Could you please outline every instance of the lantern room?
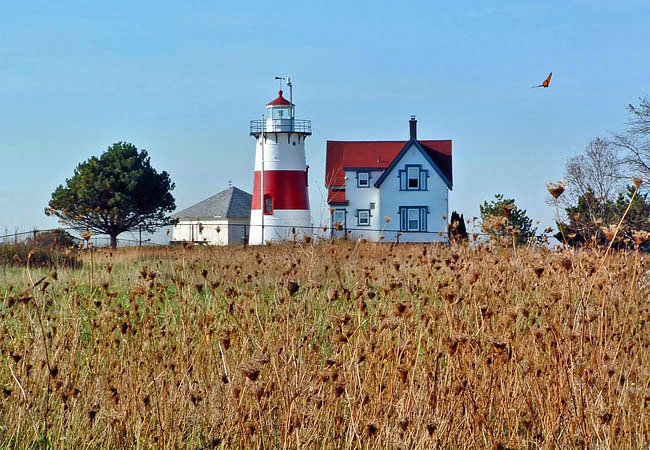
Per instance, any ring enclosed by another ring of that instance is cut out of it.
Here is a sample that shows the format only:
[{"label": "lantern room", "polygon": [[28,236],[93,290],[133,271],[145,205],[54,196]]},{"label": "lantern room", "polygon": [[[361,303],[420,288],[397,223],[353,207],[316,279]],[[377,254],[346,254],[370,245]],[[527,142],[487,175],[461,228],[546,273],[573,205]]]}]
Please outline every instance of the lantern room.
[{"label": "lantern room", "polygon": [[268,119],[274,119],[278,120],[287,119],[292,119],[294,116],[294,111],[295,105],[291,104],[291,102],[287,100],[283,97],[283,91],[279,89],[278,96],[275,100],[268,103],[266,107],[267,115],[266,115]]},{"label": "lantern room", "polygon": [[303,136],[311,135],[311,121],[307,120],[295,119],[295,106],[291,101],[284,98],[282,90],[279,90],[277,98],[273,100],[266,105],[266,113],[261,120],[254,120],[250,122],[250,135],[257,136],[261,133],[297,133]]}]

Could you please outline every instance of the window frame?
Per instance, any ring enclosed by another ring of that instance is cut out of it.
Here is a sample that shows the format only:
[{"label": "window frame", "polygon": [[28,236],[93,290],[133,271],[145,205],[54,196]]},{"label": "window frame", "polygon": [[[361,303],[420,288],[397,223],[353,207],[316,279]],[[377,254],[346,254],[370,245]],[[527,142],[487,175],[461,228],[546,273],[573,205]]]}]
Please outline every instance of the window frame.
[{"label": "window frame", "polygon": [[[400,169],[398,173],[399,185],[399,191],[428,191],[428,186],[429,170],[423,169],[421,164],[406,164],[403,169]],[[409,179],[409,171],[414,169],[417,169],[417,176]],[[409,187],[409,180],[417,180],[417,187]]]},{"label": "window frame", "polygon": [[[357,187],[360,188],[366,188],[370,187],[370,179],[371,179],[370,175],[370,171],[357,171]],[[361,175],[366,175],[366,180],[365,178],[366,183],[365,185],[361,184]]]},{"label": "window frame", "polygon": [[339,222],[334,220],[335,214],[338,213],[342,213],[343,215],[343,220],[341,223],[344,230],[346,228],[347,210],[342,208],[337,208],[332,212],[331,225],[334,229],[336,223],[340,223]]},{"label": "window frame", "polygon": [[[406,165],[406,184],[407,190],[420,190],[420,170],[421,172],[420,166],[410,165]],[[416,171],[415,177],[411,177],[411,173],[412,169]],[[410,180],[414,180],[416,182],[416,186],[411,186]]]},{"label": "window frame", "polygon": [[[400,232],[428,232],[428,222],[427,217],[429,213],[429,206],[400,206],[398,212],[400,219]],[[417,229],[411,228],[411,213],[417,210],[417,215],[418,225]]]},{"label": "window frame", "polygon": [[[370,220],[371,216],[370,211],[369,209],[358,209],[357,212],[357,226],[370,226]],[[367,214],[367,223],[361,223],[361,217],[362,213]]]},{"label": "window frame", "polygon": [[[419,208],[409,208],[405,210],[407,215],[406,224],[406,231],[421,231],[421,224],[420,215],[421,213]],[[415,222],[416,226],[411,228],[411,222]],[[415,215],[415,219],[411,218],[413,212]]]}]

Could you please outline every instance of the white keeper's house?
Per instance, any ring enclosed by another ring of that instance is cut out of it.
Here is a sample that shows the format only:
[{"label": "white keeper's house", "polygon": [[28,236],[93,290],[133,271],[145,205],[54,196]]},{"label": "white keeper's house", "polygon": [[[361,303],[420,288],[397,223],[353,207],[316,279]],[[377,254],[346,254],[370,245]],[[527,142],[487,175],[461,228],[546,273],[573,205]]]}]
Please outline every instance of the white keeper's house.
[{"label": "white keeper's house", "polygon": [[430,242],[447,240],[448,206],[448,194],[452,187],[452,140],[417,140],[417,120],[412,116],[409,122],[411,138],[407,141],[327,141],[326,170],[326,186],[328,190],[328,203],[330,207],[332,237],[364,238],[373,241]]},{"label": "white keeper's house", "polygon": [[220,245],[241,244],[250,234],[250,222],[252,195],[233,186],[170,216],[178,222],[173,225],[173,242],[185,242],[200,243],[212,245]]}]

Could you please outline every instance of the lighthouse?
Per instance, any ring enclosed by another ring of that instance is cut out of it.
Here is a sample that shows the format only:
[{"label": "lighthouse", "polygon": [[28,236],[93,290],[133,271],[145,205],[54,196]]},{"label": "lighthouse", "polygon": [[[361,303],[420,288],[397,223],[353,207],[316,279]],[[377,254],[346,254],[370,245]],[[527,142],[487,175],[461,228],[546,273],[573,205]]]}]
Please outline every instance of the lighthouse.
[{"label": "lighthouse", "polygon": [[282,90],[278,91],[278,96],[266,105],[266,114],[259,119],[250,121],[250,135],[256,138],[254,185],[250,222],[249,244],[255,245],[288,240],[301,239],[307,234],[311,234],[311,224],[308,193],[308,169],[305,152],[305,140],[311,133],[311,121],[295,119],[295,106],[292,102],[292,84],[290,79],[286,77],[286,82],[290,89],[290,99],[286,99]]}]

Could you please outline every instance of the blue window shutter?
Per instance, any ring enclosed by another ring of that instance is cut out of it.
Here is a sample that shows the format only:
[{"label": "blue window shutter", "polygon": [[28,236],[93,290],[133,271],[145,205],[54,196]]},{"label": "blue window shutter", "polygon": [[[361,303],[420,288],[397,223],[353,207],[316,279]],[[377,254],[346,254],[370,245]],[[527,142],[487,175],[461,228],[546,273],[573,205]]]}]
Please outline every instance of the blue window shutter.
[{"label": "blue window shutter", "polygon": [[400,230],[404,231],[407,230],[407,224],[408,216],[406,208],[400,207]]},{"label": "blue window shutter", "polygon": [[427,185],[428,171],[424,170],[423,170],[419,172],[420,178],[420,189],[423,190],[427,190]]},{"label": "blue window shutter", "polygon": [[426,207],[422,207],[421,209],[420,207],[420,230],[423,231],[427,231],[427,209]]},{"label": "blue window shutter", "polygon": [[407,180],[406,171],[402,170],[399,171],[400,181],[400,190],[406,190],[407,188]]}]

